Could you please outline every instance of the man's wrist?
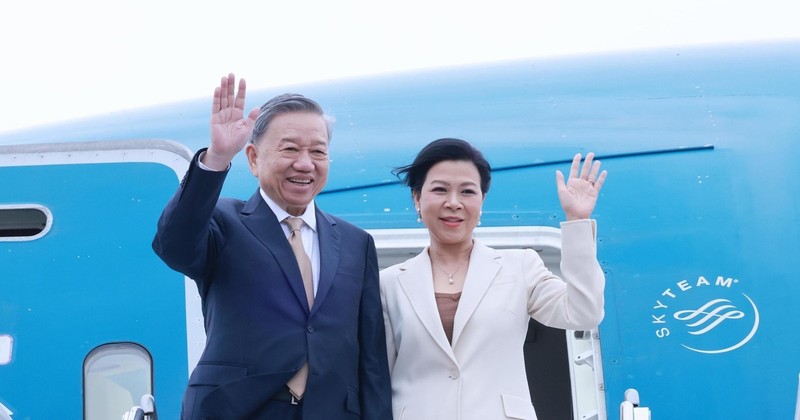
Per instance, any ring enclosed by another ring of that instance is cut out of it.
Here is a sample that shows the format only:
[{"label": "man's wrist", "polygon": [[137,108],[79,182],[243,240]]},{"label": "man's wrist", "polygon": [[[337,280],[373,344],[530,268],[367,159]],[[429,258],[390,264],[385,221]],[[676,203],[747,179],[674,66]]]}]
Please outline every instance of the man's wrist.
[{"label": "man's wrist", "polygon": [[222,164],[220,162],[216,162],[212,157],[209,157],[209,151],[207,150],[198,155],[198,166],[202,169],[210,171],[219,172],[225,171],[229,169],[232,163],[228,160],[226,163]]}]

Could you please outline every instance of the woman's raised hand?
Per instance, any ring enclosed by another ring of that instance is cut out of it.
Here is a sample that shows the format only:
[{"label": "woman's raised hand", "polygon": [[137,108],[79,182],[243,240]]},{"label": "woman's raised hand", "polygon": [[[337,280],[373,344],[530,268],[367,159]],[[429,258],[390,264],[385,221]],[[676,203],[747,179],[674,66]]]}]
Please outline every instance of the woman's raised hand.
[{"label": "woman's raised hand", "polygon": [[590,217],[595,207],[598,196],[607,176],[607,171],[600,172],[600,161],[593,161],[594,153],[589,152],[582,166],[580,165],[582,155],[579,153],[574,156],[571,166],[569,176],[565,183],[564,177],[561,171],[556,170],[556,178],[559,200],[568,220],[586,219]]}]

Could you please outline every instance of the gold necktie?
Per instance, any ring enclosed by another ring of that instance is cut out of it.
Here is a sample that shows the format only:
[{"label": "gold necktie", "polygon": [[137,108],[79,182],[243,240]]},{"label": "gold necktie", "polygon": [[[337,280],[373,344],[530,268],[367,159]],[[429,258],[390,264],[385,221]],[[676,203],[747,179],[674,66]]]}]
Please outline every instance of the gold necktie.
[{"label": "gold necktie", "polygon": [[[297,217],[288,217],[284,220],[291,230],[288,239],[297,260],[300,270],[308,302],[309,308],[313,306],[314,297],[313,288],[313,277],[310,259],[305,251],[302,240],[301,231],[303,220]],[[308,364],[307,361],[287,383],[288,388],[294,397],[298,399],[302,398],[304,394],[308,375]]]},{"label": "gold necktie", "polygon": [[309,306],[311,308],[314,300],[313,285],[313,278],[311,262],[307,254],[303,245],[301,233],[301,227],[303,223],[303,219],[296,217],[287,217],[285,220],[291,231],[288,238],[293,251],[297,260],[300,270]]}]

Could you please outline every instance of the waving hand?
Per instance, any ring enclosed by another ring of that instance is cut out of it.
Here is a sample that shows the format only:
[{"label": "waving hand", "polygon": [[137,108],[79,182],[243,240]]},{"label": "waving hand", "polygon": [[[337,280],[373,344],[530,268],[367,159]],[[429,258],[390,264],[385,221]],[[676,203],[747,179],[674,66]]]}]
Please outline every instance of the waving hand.
[{"label": "waving hand", "polygon": [[598,196],[607,176],[607,171],[599,172],[600,166],[600,161],[592,162],[594,158],[594,153],[589,152],[581,168],[580,162],[582,157],[580,153],[576,154],[573,159],[570,170],[569,177],[565,183],[564,176],[560,171],[556,170],[556,178],[559,200],[568,220],[584,219],[589,218],[596,204]]},{"label": "waving hand", "polygon": [[224,170],[236,154],[243,149],[249,139],[253,129],[255,121],[259,114],[259,108],[254,108],[245,119],[244,116],[244,109],[246,90],[246,81],[240,78],[238,92],[235,92],[235,77],[233,73],[222,78],[219,87],[215,89],[210,120],[211,144],[203,159],[204,164],[215,170]]}]

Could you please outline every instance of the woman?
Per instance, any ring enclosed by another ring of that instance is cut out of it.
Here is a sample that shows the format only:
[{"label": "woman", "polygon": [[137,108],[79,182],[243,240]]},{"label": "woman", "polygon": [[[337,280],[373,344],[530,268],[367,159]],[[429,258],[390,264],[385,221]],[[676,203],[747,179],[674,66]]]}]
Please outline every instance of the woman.
[{"label": "woman", "polygon": [[414,258],[381,271],[381,289],[392,383],[394,420],[456,419],[460,420],[537,419],[530,399],[523,356],[523,345],[530,316],[546,325],[564,329],[585,330],[596,328],[603,316],[603,292],[605,279],[596,257],[596,224],[589,219],[607,174],[599,171],[600,163],[589,153],[580,169],[581,154],[575,155],[566,184],[560,171],[556,172],[558,195],[567,220],[561,223],[563,280],[550,273],[534,250],[494,250],[473,239],[472,234],[480,219],[482,205],[490,185],[490,166],[481,153],[467,142],[459,139],[439,139],[425,146],[410,165],[394,170],[410,188],[419,218],[429,231],[430,245]]}]

